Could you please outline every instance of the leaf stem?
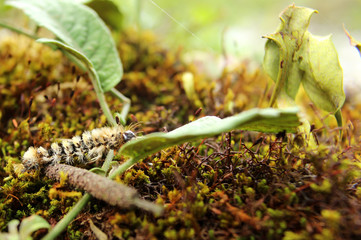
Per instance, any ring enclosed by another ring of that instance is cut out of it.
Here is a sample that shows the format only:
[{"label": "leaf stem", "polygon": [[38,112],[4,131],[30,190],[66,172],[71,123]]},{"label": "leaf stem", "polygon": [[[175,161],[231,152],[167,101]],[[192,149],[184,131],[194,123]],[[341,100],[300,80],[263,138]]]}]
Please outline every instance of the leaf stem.
[{"label": "leaf stem", "polygon": [[62,220],[59,221],[55,226],[42,240],[52,240],[57,238],[66,228],[70,223],[80,212],[86,205],[90,200],[93,197],[88,193],[86,193],[77,203],[65,216]]},{"label": "leaf stem", "polygon": [[94,68],[90,67],[89,69],[91,74],[90,73],[90,78],[94,87],[95,92],[101,108],[108,121],[111,125],[115,125],[117,124],[113,116],[105,99],[105,96],[100,83],[99,78]]},{"label": "leaf stem", "polygon": [[[90,74],[90,78],[94,87],[95,92],[101,108],[109,123],[116,126],[116,122],[113,116],[105,99],[104,93],[101,86],[99,78],[94,68],[89,66],[86,67],[89,69]],[[36,40],[40,38],[39,37],[35,35],[29,34],[20,29],[16,28],[0,22],[0,26],[8,29],[15,32]],[[120,98],[126,103],[123,110],[121,115],[123,119],[122,120],[126,118],[126,116],[128,113],[130,105],[130,100],[128,99],[119,92],[117,94],[116,92],[113,94]],[[79,61],[75,61],[76,64],[81,68],[83,67],[79,63]],[[72,60],[76,59],[76,57],[73,57]]]},{"label": "leaf stem", "polygon": [[132,158],[128,160],[121,165],[113,172],[108,176],[110,179],[114,179],[117,176],[123,173],[128,169],[131,167],[141,159],[139,158],[135,157],[137,158]]},{"label": "leaf stem", "polygon": [[119,115],[121,123],[124,125],[126,124],[126,118],[129,112],[130,107],[131,103],[131,101],[130,99],[126,97],[116,89],[114,88],[113,87],[110,91],[113,95],[120,99],[124,104],[123,108],[120,115]]},{"label": "leaf stem", "polygon": [[[114,154],[114,150],[110,150],[110,151],[107,156],[103,164],[101,169],[107,174],[110,168],[112,160],[113,160]],[[111,157],[109,156],[108,158],[108,156],[110,153],[111,151]]]},{"label": "leaf stem", "polygon": [[279,70],[275,87],[273,91],[269,105],[269,107],[275,107],[276,101],[279,96],[282,89],[285,83],[286,77],[287,76],[288,62],[286,58],[285,57],[286,55],[282,49],[281,51],[282,53],[281,54],[279,66]]},{"label": "leaf stem", "polygon": [[336,111],[334,115],[337,122],[338,127],[340,128],[339,133],[341,139],[342,137],[342,127],[343,123],[341,110],[340,109]]},{"label": "leaf stem", "polygon": [[13,27],[4,23],[0,22],[0,27],[3,27],[8,29],[19,34],[21,34],[33,39],[35,39],[35,40],[39,38],[38,36],[27,33],[24,31],[18,28]]}]

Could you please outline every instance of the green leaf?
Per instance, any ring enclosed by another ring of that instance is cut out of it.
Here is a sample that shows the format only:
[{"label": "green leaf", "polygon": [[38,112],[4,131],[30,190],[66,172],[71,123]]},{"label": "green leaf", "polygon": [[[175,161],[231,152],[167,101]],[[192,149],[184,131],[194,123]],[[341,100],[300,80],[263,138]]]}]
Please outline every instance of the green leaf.
[{"label": "green leaf", "polygon": [[101,83],[99,81],[99,77],[92,63],[84,54],[80,52],[76,49],[62,42],[56,40],[44,38],[40,38],[35,41],[42,43],[47,44],[51,46],[53,45],[63,50],[73,56],[78,60],[80,60],[82,64],[86,66],[89,71],[94,75],[94,79],[97,83],[99,87],[101,87]]},{"label": "green leaf", "polygon": [[168,133],[153,133],[146,136],[135,139],[123,145],[118,154],[139,158],[142,158],[146,156],[168,147],[203,138],[218,135],[224,132],[228,132],[235,129],[241,129],[277,133],[282,131],[295,132],[299,124],[298,115],[297,117],[298,108],[290,108],[281,110],[269,108],[270,109],[254,109],[246,111],[234,116],[223,119],[213,116],[207,116],[185,125]]},{"label": "green leaf", "polygon": [[21,222],[19,231],[20,237],[20,239],[32,239],[31,236],[32,233],[40,229],[47,228],[45,229],[50,229],[50,225],[46,220],[41,217],[37,215],[33,215],[31,216],[26,218]]},{"label": "green leaf", "polygon": [[8,0],[7,4],[23,10],[29,17],[35,21],[38,25],[46,28],[55,34],[59,39],[85,56],[91,61],[98,75],[103,91],[108,91],[120,82],[123,72],[122,65],[116,49],[115,44],[109,31],[105,25],[93,10],[86,6],[70,0]]},{"label": "green leaf", "polygon": [[123,18],[124,26],[130,26],[136,24],[139,26],[139,22],[141,17],[141,9],[144,3],[138,0],[133,1],[115,0],[109,0],[111,1],[115,4],[121,13],[123,13]]},{"label": "green leaf", "polygon": [[190,72],[184,72],[181,79],[182,81],[184,90],[189,100],[193,102],[197,107],[202,107],[202,104],[198,97],[198,96],[195,90],[195,83],[193,74]]},{"label": "green leaf", "polygon": [[279,95],[280,91],[280,88],[284,88],[286,93],[293,99],[296,97],[303,75],[298,66],[301,57],[299,52],[303,43],[303,38],[309,24],[311,16],[316,11],[312,9],[299,7],[291,5],[282,12],[280,17],[281,23],[276,33],[264,37],[268,38],[265,48],[265,55],[263,63],[264,68],[274,82],[276,82],[275,97]]},{"label": "green leaf", "polygon": [[334,113],[341,108],[345,100],[345,95],[343,89],[343,76],[342,69],[339,63],[337,52],[331,40],[331,36],[324,37],[320,37],[309,34],[308,38],[307,54],[304,53],[305,59],[300,66],[305,72],[305,76],[302,83],[307,94],[314,104],[321,109]]},{"label": "green leaf", "polygon": [[263,63],[263,67],[272,80],[276,83],[278,78],[279,69],[280,63],[280,51],[282,51],[282,45],[281,47],[282,42],[277,41],[275,38],[270,35],[268,36],[264,36],[264,37],[269,39],[266,41],[265,50],[265,54]]},{"label": "green leaf", "polygon": [[281,23],[279,27],[278,32],[283,32],[290,36],[294,37],[297,42],[297,44],[301,44],[302,38],[303,36],[307,31],[310,21],[310,19],[313,13],[318,13],[317,10],[316,10],[309,8],[295,6],[294,4],[288,7],[282,12],[280,17]]},{"label": "green leaf", "polygon": [[83,54],[77,50],[59,41],[51,39],[44,38],[40,38],[36,40],[38,42],[50,45],[51,46],[53,45],[59,48],[64,50],[67,54],[68,53],[73,56],[78,60],[80,60],[83,65],[85,65],[90,72],[94,77],[95,84],[97,84],[99,88],[101,88],[101,84],[99,80],[99,77],[93,66],[92,62]]},{"label": "green leaf", "polygon": [[343,90],[343,76],[336,50],[329,36],[327,37],[319,37],[313,35],[307,31],[312,14],[318,11],[309,8],[299,7],[292,5],[283,11],[280,17],[281,23],[276,33],[265,36],[268,39],[265,46],[265,55],[263,63],[264,68],[267,73],[276,84],[271,100],[270,105],[273,106],[276,100],[281,94],[283,90],[290,98],[295,99],[299,89],[300,84],[302,83],[307,94],[315,105],[324,110],[334,113],[340,109],[344,103],[345,97]]},{"label": "green leaf", "polygon": [[113,29],[116,30],[120,30],[122,26],[123,22],[123,16],[118,7],[113,1],[109,0],[92,0],[94,1],[89,1],[85,4],[93,9],[105,23]]},{"label": "green leaf", "polygon": [[340,110],[337,110],[335,114],[334,115],[338,125],[340,128],[342,125],[342,121],[343,123],[342,118],[342,114]]},{"label": "green leaf", "polygon": [[93,168],[89,170],[89,171],[102,176],[106,176],[106,170],[105,172],[102,168],[96,167]]}]

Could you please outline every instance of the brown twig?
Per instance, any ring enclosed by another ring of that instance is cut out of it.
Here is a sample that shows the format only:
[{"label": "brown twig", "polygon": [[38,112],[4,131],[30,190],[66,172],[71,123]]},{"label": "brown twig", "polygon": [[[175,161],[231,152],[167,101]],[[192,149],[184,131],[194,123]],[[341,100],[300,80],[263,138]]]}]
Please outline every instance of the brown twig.
[{"label": "brown twig", "polygon": [[62,164],[54,164],[46,167],[45,172],[47,177],[55,180],[60,181],[61,175],[61,171],[67,175],[67,182],[71,185],[86,191],[96,198],[105,201],[111,205],[116,206],[123,208],[127,208],[133,205],[142,208],[146,210],[155,211],[159,210],[159,206],[145,200],[139,199],[137,191],[134,189],[113,181],[109,179],[83,169],[68,165]]}]

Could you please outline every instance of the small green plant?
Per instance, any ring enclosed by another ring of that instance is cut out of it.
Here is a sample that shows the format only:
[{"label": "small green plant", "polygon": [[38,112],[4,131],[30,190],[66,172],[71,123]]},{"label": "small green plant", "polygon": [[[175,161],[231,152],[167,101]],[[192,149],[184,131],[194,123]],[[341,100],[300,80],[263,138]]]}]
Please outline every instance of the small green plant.
[{"label": "small green plant", "polygon": [[[89,71],[94,88],[104,113],[111,124],[115,122],[105,101],[103,92],[110,91],[124,100],[124,96],[115,90],[114,86],[118,84],[122,75],[122,65],[117,55],[115,47],[109,32],[97,15],[87,7],[68,0],[60,1],[52,1],[48,0],[40,1],[8,0],[7,4],[21,9],[40,26],[44,27],[54,33],[58,39],[46,39],[31,35],[27,35],[40,42],[54,46],[62,50],[79,65]],[[255,109],[224,119],[209,116],[200,119],[168,133],[154,133],[141,138],[124,148],[120,148],[120,154],[131,158],[123,164],[108,177],[112,180],[137,162],[149,155],[163,149],[186,142],[216,135],[236,129],[252,130],[277,133],[283,131],[294,132],[299,124],[297,113],[297,109],[278,110],[272,109]],[[92,196],[88,192],[57,225],[43,239],[51,239],[59,235],[78,214]],[[101,172],[106,172],[113,155],[110,150]],[[121,116],[124,122],[129,106],[123,109]],[[78,19],[73,19],[75,14]]]},{"label": "small green plant", "polygon": [[[125,103],[120,115],[120,120],[124,125],[131,101],[114,88],[121,80],[123,73],[122,64],[120,60],[113,40],[109,30],[103,22],[93,10],[88,7],[74,1],[67,0],[61,1],[56,1],[48,0],[40,1],[32,0],[28,1],[20,0],[8,0],[7,4],[20,9],[40,26],[46,28],[56,35],[57,39],[40,38],[35,35],[25,34],[40,42],[54,46],[60,49],[72,59],[80,68],[88,70],[93,86],[101,107],[110,124],[116,124],[116,123],[106,102],[104,93],[109,91]],[[25,33],[20,30],[17,30],[12,27],[2,24],[2,26],[7,27],[18,32]]]},{"label": "small green plant", "polygon": [[[134,121],[145,123],[140,128],[145,134],[122,146],[114,157],[113,149],[98,154],[105,161],[102,167],[89,170],[98,176],[82,169],[75,174],[75,169],[68,165],[41,165],[42,172],[21,172],[20,157],[31,143],[45,152],[56,139],[77,135],[82,136],[81,131],[104,127],[105,117],[97,118],[98,109],[93,107],[95,95],[89,94],[82,98],[76,92],[74,98],[58,95],[54,99],[63,104],[55,105],[54,111],[38,111],[47,104],[39,104],[38,99],[44,96],[45,90],[40,92],[35,88],[51,86],[56,80],[44,71],[44,78],[22,77],[28,71],[37,72],[32,69],[35,63],[43,70],[44,55],[52,50],[37,45],[41,50],[46,49],[40,56],[32,49],[36,56],[35,60],[22,52],[16,55],[3,44],[0,52],[2,63],[14,65],[20,77],[16,78],[13,68],[4,68],[7,72],[0,78],[6,78],[6,85],[0,89],[8,94],[3,102],[10,105],[20,98],[20,94],[13,89],[25,90],[25,97],[34,95],[34,102],[29,112],[29,122],[24,114],[0,114],[0,121],[7,131],[0,131],[0,188],[0,231],[6,231],[5,226],[12,219],[21,220],[33,214],[39,214],[54,225],[43,239],[113,238],[170,239],[283,239],[353,239],[361,235],[357,223],[360,218],[360,195],[359,132],[357,126],[347,129],[348,139],[334,137],[334,132],[320,131],[319,126],[314,127],[312,132],[317,138],[317,148],[300,142],[298,133],[294,139],[284,132],[295,132],[299,124],[297,109],[253,109],[248,111],[242,110],[256,105],[256,101],[248,101],[248,94],[259,95],[250,84],[239,84],[251,89],[245,93],[232,87],[233,79],[240,83],[252,82],[260,77],[250,77],[242,67],[241,72],[234,72],[222,91],[213,88],[207,80],[182,63],[168,51],[154,49],[154,43],[140,38],[141,34],[131,32],[132,42],[123,34],[118,46],[123,56],[130,56],[130,60],[122,57],[126,71],[123,92],[133,98]],[[92,59],[77,48],[57,39],[37,40],[58,47],[92,71],[98,72]],[[141,199],[134,198],[135,189],[115,194],[111,185],[120,185],[114,181],[137,189]],[[237,108],[244,112],[227,118],[210,116],[198,117],[202,108],[206,115],[225,116]],[[62,149],[61,153],[51,156],[71,156],[63,148],[68,142],[63,140],[52,149]],[[24,37],[10,35],[11,48],[16,48]],[[72,69],[65,60],[65,71],[57,71],[73,78]],[[238,95],[245,95],[245,105],[233,99]],[[96,200],[87,205],[92,196],[109,202],[105,205]],[[85,101],[74,113],[75,100]],[[349,101],[344,109],[345,117],[349,122],[359,118],[346,117]],[[44,229],[30,235],[36,238],[46,233]],[[113,197],[117,198],[118,205],[122,210],[112,207]],[[248,130],[277,133],[276,137]],[[82,192],[74,190],[74,186],[86,194],[80,199]],[[109,185],[103,181],[109,171],[108,179]],[[185,106],[183,101],[188,98],[189,105]],[[126,161],[122,165],[112,160]],[[128,205],[135,205],[137,209],[129,209]],[[93,187],[89,188],[86,182],[91,182]],[[81,151],[88,155],[90,149]],[[22,57],[24,61],[19,64],[18,59]],[[111,98],[114,103],[118,104],[118,100]],[[59,235],[66,229],[66,235]],[[145,90],[152,94],[146,96]],[[167,132],[162,129],[174,129]]]},{"label": "small green plant", "polygon": [[291,5],[280,14],[281,24],[275,33],[263,36],[268,39],[265,46],[264,69],[276,84],[270,102],[270,107],[275,106],[277,98],[281,97],[294,100],[299,90],[301,83],[312,102],[318,107],[335,115],[339,126],[342,126],[341,108],[345,100],[345,95],[343,89],[343,75],[341,67],[339,63],[337,53],[330,36],[322,37],[313,35],[307,30],[312,14],[318,12],[313,9]]},{"label": "small green plant", "polygon": [[[275,133],[285,131],[294,133],[299,125],[299,121],[297,115],[298,109],[294,108],[281,110],[273,109],[253,109],[234,116],[223,119],[217,117],[211,116],[204,117],[174,130],[168,133],[155,133],[135,139],[122,146],[118,153],[131,158],[110,174],[108,178],[113,179],[124,172],[133,165],[144,158],[156,152],[166,148],[186,142],[213,136],[236,129],[252,130],[266,132],[271,132]],[[59,223],[46,235],[44,239],[52,239],[60,234],[65,228],[77,215],[84,207],[91,197],[88,192]],[[109,163],[113,157],[113,152],[110,151],[102,168],[103,173],[108,172]],[[46,171],[49,176],[49,171],[53,171],[53,167],[49,167]],[[156,209],[156,206],[147,204],[152,209]],[[129,205],[136,199],[131,197]],[[80,177],[74,177],[79,181]],[[156,213],[162,210],[155,210]],[[87,189],[85,186],[86,191],[92,188]],[[100,182],[98,179],[96,182]]]}]

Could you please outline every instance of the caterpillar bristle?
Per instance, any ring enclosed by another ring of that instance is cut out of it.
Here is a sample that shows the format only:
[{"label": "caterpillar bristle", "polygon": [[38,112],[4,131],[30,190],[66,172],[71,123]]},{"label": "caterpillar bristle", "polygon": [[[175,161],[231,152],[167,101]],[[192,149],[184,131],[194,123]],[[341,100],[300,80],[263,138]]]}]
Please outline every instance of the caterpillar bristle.
[{"label": "caterpillar bristle", "polygon": [[94,129],[91,131],[87,131],[80,135],[69,139],[64,139],[60,142],[53,142],[48,150],[42,147],[34,148],[36,147],[30,147],[24,154],[22,158],[22,163],[27,170],[40,168],[49,164],[63,163],[71,165],[80,164],[85,164],[91,162],[98,161],[104,157],[109,150],[117,149],[121,147],[123,144],[136,137],[133,131],[129,130],[131,127],[125,128],[121,126],[117,126],[113,127],[106,127]]},{"label": "caterpillar bristle", "polygon": [[22,161],[25,168],[28,169],[38,169],[39,167],[39,157],[37,153],[37,149],[33,147],[29,147],[29,149],[24,153]]}]

